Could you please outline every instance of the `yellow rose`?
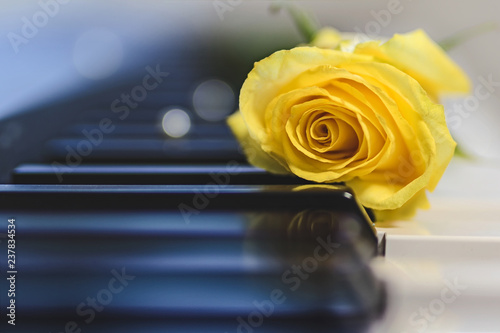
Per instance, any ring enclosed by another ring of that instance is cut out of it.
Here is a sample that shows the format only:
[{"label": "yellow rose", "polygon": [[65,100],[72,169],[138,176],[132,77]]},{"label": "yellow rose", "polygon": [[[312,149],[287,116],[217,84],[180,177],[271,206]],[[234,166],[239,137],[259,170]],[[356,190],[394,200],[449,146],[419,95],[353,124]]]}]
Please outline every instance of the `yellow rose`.
[{"label": "yellow rose", "polygon": [[241,90],[240,97],[240,111],[231,116],[228,121],[234,133],[246,151],[250,163],[275,173],[291,173],[308,180],[321,183],[344,182],[354,190],[361,204],[376,211],[378,218],[394,218],[397,209],[409,214],[417,207],[426,206],[425,190],[433,190],[453,155],[455,145],[446,126],[443,107],[434,103],[414,78],[391,65],[379,62],[373,55],[365,55],[308,46],[279,51],[255,64]]},{"label": "yellow rose", "polygon": [[397,34],[385,42],[378,40],[373,40],[361,42],[363,36],[358,34],[342,34],[331,28],[324,28],[317,33],[310,45],[351,52],[356,54],[373,56],[375,61],[390,64],[408,74],[418,81],[427,93],[436,101],[441,94],[469,93],[470,89],[470,82],[460,67],[454,63],[444,51],[422,30],[418,30],[405,34]]}]

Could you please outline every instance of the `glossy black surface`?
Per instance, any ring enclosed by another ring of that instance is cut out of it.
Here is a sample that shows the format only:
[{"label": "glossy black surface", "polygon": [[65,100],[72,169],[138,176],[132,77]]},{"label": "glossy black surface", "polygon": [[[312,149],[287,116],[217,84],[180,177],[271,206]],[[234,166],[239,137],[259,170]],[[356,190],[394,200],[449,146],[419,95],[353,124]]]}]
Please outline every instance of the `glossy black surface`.
[{"label": "glossy black surface", "polygon": [[[106,330],[132,332],[142,323],[141,332],[165,331],[190,332],[245,331],[244,326],[266,332],[334,331],[363,332],[384,311],[384,286],[372,273],[368,263],[376,254],[377,242],[369,219],[345,187],[331,186],[232,186],[220,188],[216,197],[210,198],[208,206],[196,208],[193,199],[205,191],[202,186],[94,186],[0,185],[0,220],[6,229],[8,218],[16,218],[16,292],[18,331],[36,327],[59,332],[69,323],[89,332],[101,332]],[[6,251],[6,237],[0,245]],[[183,211],[182,204],[192,209]],[[3,260],[2,271],[8,270]],[[1,307],[7,306],[3,297]]]},{"label": "glossy black surface", "polygon": [[231,185],[250,185],[305,184],[309,182],[297,177],[282,175],[273,175],[264,170],[243,164],[236,161],[223,165],[170,165],[104,164],[86,164],[71,168],[61,168],[56,165],[46,164],[30,164],[20,165],[12,171],[12,179],[17,184],[138,184],[146,184],[199,185],[208,184]]}]

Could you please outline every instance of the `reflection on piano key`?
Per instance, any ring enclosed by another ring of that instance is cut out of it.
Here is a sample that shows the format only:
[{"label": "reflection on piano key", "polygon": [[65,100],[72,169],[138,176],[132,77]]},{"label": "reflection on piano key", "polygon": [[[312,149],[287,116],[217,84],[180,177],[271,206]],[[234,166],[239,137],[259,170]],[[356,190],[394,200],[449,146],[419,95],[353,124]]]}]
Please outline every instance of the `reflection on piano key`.
[{"label": "reflection on piano key", "polygon": [[[194,322],[206,322],[205,333],[222,328],[234,331],[256,311],[262,316],[262,331],[282,331],[292,322],[295,329],[316,329],[320,332],[329,332],[333,327],[351,332],[364,332],[384,311],[385,287],[373,274],[368,262],[376,255],[377,242],[371,222],[344,186],[234,186],[220,187],[217,196],[207,197],[211,203],[186,218],[179,204],[195,205],[192,200],[202,193],[208,194],[203,186],[84,186],[0,185],[0,220],[15,215],[18,246],[17,300],[20,326],[25,329],[35,323],[59,330],[70,320],[95,332],[115,318],[132,323],[141,320],[153,325],[142,332],[173,328],[180,332],[190,332],[198,328]],[[96,319],[88,321],[92,308]]]}]

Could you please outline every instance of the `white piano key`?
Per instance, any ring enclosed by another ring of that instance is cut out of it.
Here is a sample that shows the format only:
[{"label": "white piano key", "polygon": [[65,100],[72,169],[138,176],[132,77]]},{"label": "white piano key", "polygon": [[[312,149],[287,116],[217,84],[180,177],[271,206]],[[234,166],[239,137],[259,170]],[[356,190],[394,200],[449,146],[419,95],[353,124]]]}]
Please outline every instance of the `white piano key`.
[{"label": "white piano key", "polygon": [[405,260],[418,259],[422,260],[428,258],[437,261],[444,261],[448,262],[455,261],[488,261],[492,260],[500,263],[500,237],[478,237],[456,236],[432,236],[410,235],[386,235],[386,242],[385,255],[388,260]]},{"label": "white piano key", "polygon": [[468,260],[434,260],[430,258],[396,259],[381,258],[381,260],[374,262],[373,266],[379,277],[383,278],[388,284],[388,308],[385,316],[371,332],[496,332],[500,324],[498,299],[500,298],[500,265],[489,260],[480,260],[476,262]]},{"label": "white piano key", "polygon": [[389,293],[388,310],[384,319],[372,331],[374,332],[495,332],[500,326],[500,282],[500,187],[500,168],[492,163],[479,163],[455,159],[450,165],[436,191],[429,195],[431,206],[429,210],[419,212],[415,218],[409,221],[401,221],[377,223],[377,233],[385,235],[385,256],[374,262],[373,266],[379,276],[387,282]]}]

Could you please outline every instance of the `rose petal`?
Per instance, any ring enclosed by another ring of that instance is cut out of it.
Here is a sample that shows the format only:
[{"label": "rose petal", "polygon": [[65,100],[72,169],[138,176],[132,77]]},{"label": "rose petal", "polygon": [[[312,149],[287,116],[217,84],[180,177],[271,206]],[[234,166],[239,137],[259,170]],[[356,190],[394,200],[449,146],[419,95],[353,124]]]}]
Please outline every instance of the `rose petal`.
[{"label": "rose petal", "polygon": [[369,81],[371,80],[384,87],[384,90],[397,100],[401,109],[401,113],[412,125],[412,131],[402,131],[402,137],[409,149],[406,154],[394,154],[392,172],[399,172],[401,178],[409,180],[408,184],[399,184],[381,180],[355,179],[349,184],[359,196],[362,203],[371,208],[378,209],[394,209],[399,207],[417,192],[425,188],[433,190],[453,155],[455,144],[450,135],[446,125],[443,107],[433,103],[427,96],[425,92],[417,82],[392,66],[384,64],[373,63],[360,65],[348,65],[350,71],[363,73],[364,77]]},{"label": "rose petal", "polygon": [[280,174],[289,174],[290,172],[287,168],[280,164],[278,161],[262,150],[260,143],[249,135],[248,129],[240,112],[238,111],[230,116],[227,120],[230,127],[233,133],[238,140],[244,151],[250,164],[267,170],[273,173]]},{"label": "rose petal", "polygon": [[392,65],[408,74],[417,80],[428,93],[436,100],[438,96],[444,93],[468,93],[470,90],[470,83],[467,77],[460,67],[432,40],[428,36],[423,30],[418,30],[405,34],[397,34],[387,42],[380,45],[380,41],[372,41],[358,44],[353,53],[374,56],[378,61],[385,62]]},{"label": "rose petal", "polygon": [[399,208],[391,210],[378,210],[374,211],[377,223],[377,226],[379,226],[379,222],[387,221],[402,220],[408,219],[414,216],[418,209],[427,209],[431,207],[427,198],[425,190],[424,189],[416,193],[411,199],[410,199]]},{"label": "rose petal", "polygon": [[240,95],[240,110],[244,118],[253,137],[260,137],[264,138],[267,134],[265,129],[264,116],[264,111],[272,100],[277,96],[282,87],[299,74],[311,68],[318,66],[327,64],[332,66],[336,66],[342,63],[349,62],[369,61],[373,57],[345,53],[340,51],[314,48],[315,52],[311,52],[312,47],[298,47],[291,50],[284,50],[276,52],[270,56],[256,63],[253,69],[248,75],[247,79],[243,84]]}]

